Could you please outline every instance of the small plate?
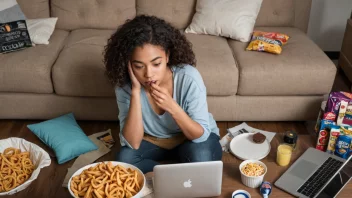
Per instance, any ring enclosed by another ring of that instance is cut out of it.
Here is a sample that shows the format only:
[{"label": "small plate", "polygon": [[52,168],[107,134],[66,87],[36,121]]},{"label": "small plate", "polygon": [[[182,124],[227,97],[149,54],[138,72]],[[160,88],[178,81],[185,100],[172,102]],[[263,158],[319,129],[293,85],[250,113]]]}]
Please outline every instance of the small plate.
[{"label": "small plate", "polygon": [[233,154],[240,159],[245,160],[260,160],[264,158],[270,153],[270,149],[271,149],[270,143],[267,139],[262,143],[256,143],[252,140],[254,133],[244,133],[246,134],[241,134],[235,137],[234,137],[230,143],[230,150],[232,154]]}]

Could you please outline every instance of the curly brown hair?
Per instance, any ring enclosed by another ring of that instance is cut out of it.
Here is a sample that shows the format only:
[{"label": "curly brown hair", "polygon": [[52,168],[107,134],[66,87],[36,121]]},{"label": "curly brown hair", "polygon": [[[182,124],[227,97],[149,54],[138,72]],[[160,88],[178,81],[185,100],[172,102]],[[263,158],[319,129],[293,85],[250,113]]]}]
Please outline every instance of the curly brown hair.
[{"label": "curly brown hair", "polygon": [[120,26],[117,30],[109,39],[104,51],[104,61],[106,69],[106,74],[111,84],[120,87],[131,81],[128,72],[128,62],[131,58],[133,52],[136,47],[141,47],[145,44],[150,44],[160,46],[169,54],[169,58],[168,67],[175,66],[182,67],[182,64],[188,64],[194,66],[196,65],[196,61],[194,53],[192,49],[192,45],[181,32],[168,23],[164,20],[154,16],[140,15],[131,20],[127,20],[124,24]]}]

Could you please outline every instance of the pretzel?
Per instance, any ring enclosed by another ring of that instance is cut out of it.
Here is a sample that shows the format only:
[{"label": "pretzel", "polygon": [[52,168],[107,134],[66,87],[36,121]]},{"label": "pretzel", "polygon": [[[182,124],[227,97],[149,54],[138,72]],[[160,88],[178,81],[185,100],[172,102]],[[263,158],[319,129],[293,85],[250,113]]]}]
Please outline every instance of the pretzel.
[{"label": "pretzel", "polygon": [[124,198],[131,197],[138,193],[141,189],[141,188],[138,182],[138,175],[137,171],[127,167],[127,169],[120,165],[113,166],[111,162],[106,163],[100,163],[83,171],[80,175],[75,176],[71,179],[70,186],[71,191],[73,192],[76,198]]},{"label": "pretzel", "polygon": [[260,176],[264,174],[265,170],[265,169],[261,164],[253,163],[249,163],[247,164],[243,167],[242,167],[241,171],[247,176]]},{"label": "pretzel", "polygon": [[11,147],[4,150],[3,153],[0,153],[0,193],[9,191],[13,189],[22,184],[29,179],[31,175],[34,170],[34,166],[32,162],[29,157],[30,157],[29,152],[23,152],[19,149],[13,148]]}]

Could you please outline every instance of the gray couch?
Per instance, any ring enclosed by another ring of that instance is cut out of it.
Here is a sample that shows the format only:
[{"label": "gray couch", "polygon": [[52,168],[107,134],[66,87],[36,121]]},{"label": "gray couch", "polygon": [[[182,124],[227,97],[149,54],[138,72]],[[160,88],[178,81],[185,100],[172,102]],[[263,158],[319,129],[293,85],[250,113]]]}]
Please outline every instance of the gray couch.
[{"label": "gray couch", "polygon": [[[17,0],[28,18],[58,17],[57,25],[48,45],[40,45],[17,52],[0,55],[0,119],[49,119],[73,111],[77,119],[92,120],[117,120],[118,111],[113,88],[105,78],[102,52],[107,40],[117,27],[127,19],[140,14],[155,15],[165,19],[182,31],[189,25],[195,12],[196,0],[77,0]],[[311,4],[311,0],[264,0],[256,24],[256,30],[275,31],[287,34],[291,37],[280,55],[259,52],[245,51],[247,44],[217,36],[185,34],[193,45],[197,60],[197,67],[201,74],[207,88],[209,109],[217,121],[245,120],[250,121],[315,120],[324,94],[330,93],[336,73],[336,67],[323,52],[306,34]]]}]

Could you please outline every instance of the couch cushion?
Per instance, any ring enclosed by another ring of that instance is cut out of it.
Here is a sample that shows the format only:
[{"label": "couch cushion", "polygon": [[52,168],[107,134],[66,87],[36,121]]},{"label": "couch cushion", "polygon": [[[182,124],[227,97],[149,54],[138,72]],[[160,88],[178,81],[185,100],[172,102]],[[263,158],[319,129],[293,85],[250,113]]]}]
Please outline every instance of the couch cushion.
[{"label": "couch cushion", "polygon": [[[0,114],[0,119],[38,119],[42,120],[46,119],[50,119],[66,113],[73,112],[76,118],[80,120],[109,120],[118,121],[118,109],[116,99],[115,97],[78,97],[60,96],[56,94],[43,94],[21,93],[0,92],[0,105],[1,109]],[[3,136],[3,131],[0,132]]]},{"label": "couch cushion", "polygon": [[104,47],[113,32],[112,30],[103,30],[81,29],[79,30],[72,31],[68,38],[67,43],[60,54],[58,59],[53,67],[52,73],[55,92],[60,95],[75,96],[114,96],[114,91],[112,87],[109,83],[105,74],[105,68],[103,62],[103,54]]},{"label": "couch cushion", "polygon": [[50,17],[49,4],[49,0],[17,0],[17,1],[25,15],[27,19],[46,18]]},{"label": "couch cushion", "polygon": [[294,4],[295,4],[295,0],[287,0],[283,1],[279,0],[263,0],[260,11],[257,18],[256,22],[256,26],[292,26],[294,22],[295,13],[295,9]]},{"label": "couch cushion", "polygon": [[115,29],[122,24],[128,19],[134,18],[136,13],[135,0],[92,0],[51,0],[51,15],[54,17],[58,17],[57,28],[69,30],[84,28],[107,29]]},{"label": "couch cushion", "polygon": [[63,46],[68,33],[67,31],[59,30],[55,30],[49,41],[50,45],[39,45],[19,51],[0,55],[0,92],[20,92],[43,93],[53,93],[53,88],[51,78],[51,68]]},{"label": "couch cushion", "polygon": [[191,23],[193,15],[194,15],[195,11],[196,4],[196,0],[136,0],[136,7],[137,15],[145,14],[149,15],[153,15],[157,17],[162,18],[171,24],[178,29],[185,29]]},{"label": "couch cushion", "polygon": [[237,90],[238,82],[238,69],[234,58],[230,48],[225,38],[215,36],[207,35],[185,34],[188,40],[193,44],[193,48],[197,61],[197,68],[201,74],[205,84],[207,88],[207,95],[224,96],[232,95],[236,94]]},{"label": "couch cushion", "polygon": [[271,0],[263,0],[260,11],[257,18],[256,22],[256,26],[270,26],[296,27],[300,29],[304,32],[308,31],[307,30],[310,13],[311,3],[312,0]]},{"label": "couch cushion", "polygon": [[257,27],[256,30],[281,32],[290,36],[287,44],[283,46],[282,54],[276,55],[263,52],[249,51],[244,51],[248,44],[232,40],[228,40],[238,62],[239,70],[239,83],[238,94],[243,95],[321,95],[329,93],[333,84],[336,72],[336,67],[332,62],[315,43],[306,36],[303,32],[296,28],[282,27],[283,28],[265,27]]}]

